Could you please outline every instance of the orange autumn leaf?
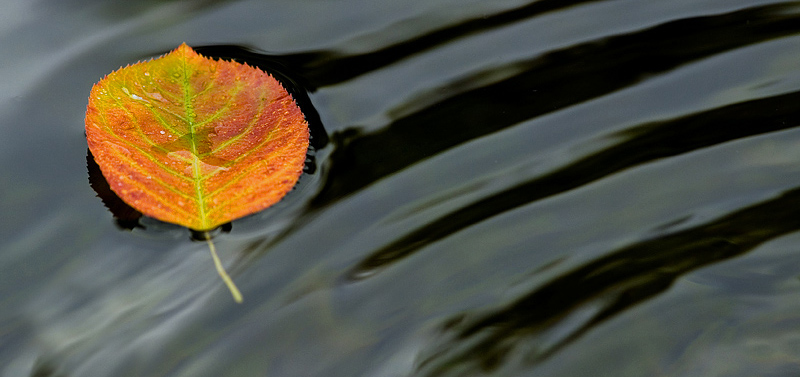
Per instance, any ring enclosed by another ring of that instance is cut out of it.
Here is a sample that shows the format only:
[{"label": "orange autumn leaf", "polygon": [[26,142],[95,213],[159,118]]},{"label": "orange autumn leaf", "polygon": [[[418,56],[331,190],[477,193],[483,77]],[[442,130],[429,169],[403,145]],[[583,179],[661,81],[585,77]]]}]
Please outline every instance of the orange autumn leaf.
[{"label": "orange autumn leaf", "polygon": [[233,220],[262,210],[278,202],[295,184],[302,172],[309,141],[308,126],[301,111],[287,91],[270,75],[254,67],[234,62],[209,59],[198,54],[185,43],[160,58],[124,67],[106,76],[92,88],[85,120],[87,140],[91,152],[113,191],[125,202],[146,215],[200,231],[206,231]]}]

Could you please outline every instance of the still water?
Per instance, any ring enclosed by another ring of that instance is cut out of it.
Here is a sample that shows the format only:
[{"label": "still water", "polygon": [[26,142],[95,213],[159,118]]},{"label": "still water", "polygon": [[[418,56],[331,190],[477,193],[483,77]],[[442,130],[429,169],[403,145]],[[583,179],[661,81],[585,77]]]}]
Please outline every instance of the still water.
[{"label": "still water", "polygon": [[[795,376],[800,374],[800,96],[800,2],[747,0],[494,0],[176,1],[2,0],[0,16],[0,326],[0,376],[120,376]],[[297,187],[277,206],[236,222],[215,236],[216,247],[246,300],[236,305],[217,276],[205,244],[191,241],[188,230],[146,218],[131,222],[115,220],[89,184],[83,119],[90,86],[114,69],[168,52],[184,41],[208,56],[243,61],[272,71],[295,94],[313,129],[311,160]]]}]

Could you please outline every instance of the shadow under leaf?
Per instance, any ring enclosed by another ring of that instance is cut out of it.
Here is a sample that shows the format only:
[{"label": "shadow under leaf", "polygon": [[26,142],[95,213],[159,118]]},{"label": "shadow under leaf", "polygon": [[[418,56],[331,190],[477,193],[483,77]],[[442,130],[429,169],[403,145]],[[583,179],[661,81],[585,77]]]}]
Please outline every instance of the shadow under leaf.
[{"label": "shadow under leaf", "polygon": [[107,181],[103,175],[90,150],[87,147],[87,154],[86,158],[88,178],[91,186],[106,207],[112,214],[117,225],[123,229],[132,230],[136,228],[140,228],[144,229],[144,227],[139,221],[143,214],[127,204],[112,191]]}]

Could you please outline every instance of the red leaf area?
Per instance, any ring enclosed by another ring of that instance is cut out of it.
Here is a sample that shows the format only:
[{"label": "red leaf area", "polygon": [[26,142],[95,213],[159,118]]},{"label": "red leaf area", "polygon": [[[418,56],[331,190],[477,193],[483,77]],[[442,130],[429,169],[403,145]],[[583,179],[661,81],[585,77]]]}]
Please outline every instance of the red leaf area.
[{"label": "red leaf area", "polygon": [[86,133],[90,150],[113,191],[124,201],[146,215],[200,231],[212,229],[222,224],[267,208],[281,199],[296,183],[304,166],[309,136],[308,126],[299,108],[280,83],[264,71],[240,63],[209,59],[198,54],[185,43],[175,50],[157,59],[124,67],[108,75],[92,88],[86,115]]}]

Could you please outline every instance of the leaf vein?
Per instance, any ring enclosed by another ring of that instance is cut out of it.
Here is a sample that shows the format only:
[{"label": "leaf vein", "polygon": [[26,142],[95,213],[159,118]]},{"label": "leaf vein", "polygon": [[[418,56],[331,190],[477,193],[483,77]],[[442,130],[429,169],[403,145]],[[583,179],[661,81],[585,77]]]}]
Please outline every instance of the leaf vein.
[{"label": "leaf vein", "polygon": [[[101,118],[103,119],[104,127],[108,134],[113,135],[118,140],[126,145],[135,149],[140,153],[146,156],[152,162],[168,172],[182,179],[190,180],[190,179],[166,165],[157,160],[150,152],[127,140],[117,135],[108,123],[108,121],[101,112]],[[168,150],[152,143],[150,139],[145,136],[139,127],[136,127],[138,134],[153,147],[168,154]],[[133,117],[138,126],[138,119],[125,108],[123,107],[124,111]]]}]

